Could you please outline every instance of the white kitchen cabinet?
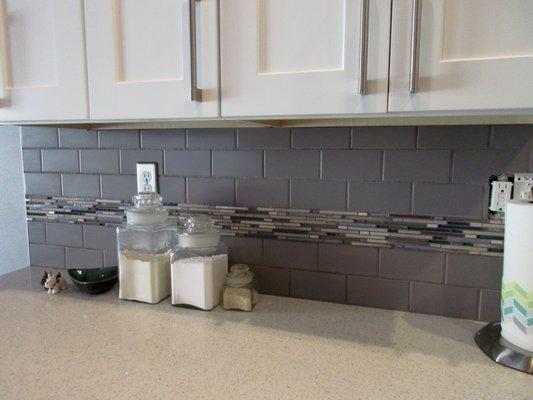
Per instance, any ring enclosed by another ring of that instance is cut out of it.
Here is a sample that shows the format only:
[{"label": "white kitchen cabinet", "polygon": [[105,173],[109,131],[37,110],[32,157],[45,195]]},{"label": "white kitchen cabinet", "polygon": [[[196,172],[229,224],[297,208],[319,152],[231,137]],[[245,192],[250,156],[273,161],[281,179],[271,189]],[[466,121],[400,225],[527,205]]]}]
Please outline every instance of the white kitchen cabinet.
[{"label": "white kitchen cabinet", "polygon": [[1,0],[0,8],[0,121],[18,121],[75,120],[88,118],[88,113],[82,0]]},{"label": "white kitchen cabinet", "polygon": [[[90,103],[91,120],[188,118],[219,117],[218,47],[217,0],[85,0],[85,13]],[[197,87],[201,98],[192,99],[192,87]],[[189,20],[191,7],[196,17],[192,25]],[[196,86],[193,79],[196,73],[197,77]]]},{"label": "white kitchen cabinet", "polygon": [[[393,112],[413,112],[464,111],[498,109],[503,110],[533,108],[533,2],[529,0],[447,0],[418,0],[418,16],[413,14],[417,2],[412,0],[393,0],[389,109]],[[414,84],[418,83],[418,89],[412,86],[414,92],[410,92],[410,75]],[[413,27],[418,28],[418,37],[412,33]]]},{"label": "white kitchen cabinet", "polygon": [[[390,0],[320,0],[220,0],[221,47],[221,66],[222,116],[334,115],[386,112],[387,100],[390,12]],[[358,93],[361,66],[367,70],[367,89],[365,94]],[[368,24],[362,26],[365,16],[362,5],[368,4]],[[366,48],[367,57],[361,56]]]}]

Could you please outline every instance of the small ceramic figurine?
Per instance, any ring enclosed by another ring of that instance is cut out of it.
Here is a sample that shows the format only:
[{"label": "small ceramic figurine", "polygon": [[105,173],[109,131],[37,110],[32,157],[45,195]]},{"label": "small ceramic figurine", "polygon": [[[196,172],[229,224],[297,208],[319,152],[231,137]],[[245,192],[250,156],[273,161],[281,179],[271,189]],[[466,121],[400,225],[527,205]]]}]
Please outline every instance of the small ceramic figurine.
[{"label": "small ceramic figurine", "polygon": [[62,277],[60,273],[48,273],[46,270],[41,280],[41,284],[46,290],[47,288],[47,293],[56,294],[61,290],[67,289],[67,282]]}]

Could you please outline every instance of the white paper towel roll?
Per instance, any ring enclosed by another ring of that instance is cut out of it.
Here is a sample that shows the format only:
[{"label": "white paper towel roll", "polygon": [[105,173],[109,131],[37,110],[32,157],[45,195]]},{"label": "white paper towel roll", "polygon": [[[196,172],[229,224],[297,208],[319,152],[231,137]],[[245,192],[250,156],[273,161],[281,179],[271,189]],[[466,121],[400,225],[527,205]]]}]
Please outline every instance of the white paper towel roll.
[{"label": "white paper towel roll", "polygon": [[505,215],[504,268],[502,283],[502,320],[501,324],[503,337],[513,344],[528,351],[533,351],[533,203],[512,200],[507,203]]}]

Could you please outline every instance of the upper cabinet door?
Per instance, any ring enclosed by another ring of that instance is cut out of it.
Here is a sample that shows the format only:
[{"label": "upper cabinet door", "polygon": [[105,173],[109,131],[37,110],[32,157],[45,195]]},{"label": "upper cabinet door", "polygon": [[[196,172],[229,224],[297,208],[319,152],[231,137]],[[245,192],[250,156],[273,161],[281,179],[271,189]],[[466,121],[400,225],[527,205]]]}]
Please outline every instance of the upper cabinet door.
[{"label": "upper cabinet door", "polygon": [[[93,120],[112,119],[185,118],[219,117],[218,67],[217,0],[87,0],[85,4],[85,11],[90,104],[90,113]],[[190,25],[190,15],[196,17]]]},{"label": "upper cabinet door", "polygon": [[529,0],[446,0],[393,0],[389,110],[396,112],[533,108],[533,1]]},{"label": "upper cabinet door", "polygon": [[[222,116],[259,116],[349,114],[386,112],[388,76],[390,0],[220,0],[221,40]],[[366,93],[359,93],[360,71],[366,72]],[[368,11],[365,16],[365,4]]]},{"label": "upper cabinet door", "polygon": [[0,0],[0,121],[39,121],[88,119],[88,113],[82,0]]}]

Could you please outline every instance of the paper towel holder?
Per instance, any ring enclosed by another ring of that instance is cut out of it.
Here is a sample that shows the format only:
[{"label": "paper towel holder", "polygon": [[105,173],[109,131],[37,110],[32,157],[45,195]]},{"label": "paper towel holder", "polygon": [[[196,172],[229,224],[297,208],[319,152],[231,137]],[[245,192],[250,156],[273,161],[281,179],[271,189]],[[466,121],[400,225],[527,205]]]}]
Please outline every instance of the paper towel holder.
[{"label": "paper towel holder", "polygon": [[516,370],[524,372],[533,376],[533,353],[520,348],[505,340],[501,335],[501,329],[500,320],[486,325],[475,334],[475,340],[479,348],[490,358],[497,363]]}]

